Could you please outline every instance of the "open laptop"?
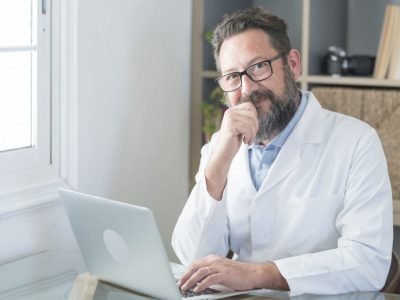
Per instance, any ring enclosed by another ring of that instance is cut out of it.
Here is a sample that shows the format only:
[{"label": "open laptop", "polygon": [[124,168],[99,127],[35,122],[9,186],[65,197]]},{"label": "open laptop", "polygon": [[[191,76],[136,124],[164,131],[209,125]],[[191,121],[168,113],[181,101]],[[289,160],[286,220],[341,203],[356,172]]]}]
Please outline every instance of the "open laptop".
[{"label": "open laptop", "polygon": [[68,216],[69,220],[88,270],[93,275],[104,281],[147,295],[163,299],[217,299],[244,293],[231,290],[219,285],[208,290],[206,295],[181,295],[178,287],[174,276],[152,212],[147,208],[128,204],[68,190],[60,189],[59,193]]}]

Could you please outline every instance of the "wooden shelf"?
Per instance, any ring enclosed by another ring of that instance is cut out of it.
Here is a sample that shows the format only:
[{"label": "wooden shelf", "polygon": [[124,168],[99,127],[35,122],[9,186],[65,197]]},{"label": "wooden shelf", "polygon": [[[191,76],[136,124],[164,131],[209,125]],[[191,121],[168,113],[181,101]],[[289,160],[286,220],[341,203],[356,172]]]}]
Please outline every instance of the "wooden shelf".
[{"label": "wooden shelf", "polygon": [[[400,80],[376,79],[369,77],[340,76],[316,75],[311,75],[307,76],[301,76],[298,81],[301,83],[310,84],[315,84],[338,85],[358,86],[375,87],[389,87],[400,88]],[[216,79],[219,75],[218,71],[214,70],[202,70],[202,77],[206,79]]]},{"label": "wooden shelf", "polygon": [[215,70],[203,70],[202,73],[203,78],[208,79],[214,79],[218,77],[219,76],[219,72]]},{"label": "wooden shelf", "polygon": [[310,84],[316,84],[339,85],[362,86],[379,87],[391,87],[400,88],[400,80],[379,79],[375,79],[370,77],[362,77],[340,76],[334,76],[314,75],[305,76],[301,77],[299,81],[303,82],[304,81]]}]

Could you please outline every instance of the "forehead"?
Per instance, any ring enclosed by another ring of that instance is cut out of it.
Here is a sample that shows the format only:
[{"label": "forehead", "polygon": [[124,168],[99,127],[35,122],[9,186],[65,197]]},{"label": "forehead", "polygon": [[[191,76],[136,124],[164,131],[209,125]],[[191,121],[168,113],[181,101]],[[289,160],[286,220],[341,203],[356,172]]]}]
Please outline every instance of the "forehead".
[{"label": "forehead", "polygon": [[269,59],[278,53],[272,46],[268,34],[259,29],[251,29],[233,36],[224,41],[221,46],[219,56],[219,65],[222,73],[241,70],[245,68],[250,64],[255,62],[260,59]]}]

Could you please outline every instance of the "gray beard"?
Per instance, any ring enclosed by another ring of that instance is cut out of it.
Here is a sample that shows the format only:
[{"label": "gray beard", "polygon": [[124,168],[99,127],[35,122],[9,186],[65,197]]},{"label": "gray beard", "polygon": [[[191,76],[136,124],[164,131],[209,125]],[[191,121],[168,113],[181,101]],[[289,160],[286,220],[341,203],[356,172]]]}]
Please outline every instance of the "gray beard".
[{"label": "gray beard", "polygon": [[[287,66],[285,69],[284,87],[285,86],[283,94],[281,98],[268,89],[262,89],[256,90],[247,95],[242,96],[239,103],[251,102],[256,107],[259,124],[259,128],[256,135],[255,142],[259,143],[267,139],[271,139],[274,134],[283,130],[293,117],[297,109],[298,105],[296,102],[296,98],[298,91],[295,81],[292,79],[290,70]],[[270,101],[272,107],[267,111],[262,111],[257,104],[263,101]]]}]

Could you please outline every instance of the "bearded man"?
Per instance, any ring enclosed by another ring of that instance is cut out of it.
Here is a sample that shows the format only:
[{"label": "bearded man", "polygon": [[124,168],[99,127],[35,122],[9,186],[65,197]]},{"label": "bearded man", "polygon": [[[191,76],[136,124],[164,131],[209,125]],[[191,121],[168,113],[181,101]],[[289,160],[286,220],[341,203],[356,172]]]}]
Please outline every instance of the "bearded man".
[{"label": "bearded man", "polygon": [[[221,76],[216,80],[223,91],[228,105],[220,129],[203,148],[195,185],[176,225],[172,239],[174,250],[181,261],[190,267],[179,283],[181,290],[193,289],[198,292],[214,284],[222,284],[237,290],[260,288],[283,290],[290,290],[292,296],[304,293],[334,294],[358,291],[379,291],[384,284],[390,267],[393,234],[391,189],[384,152],[375,130],[359,120],[323,109],[312,93],[297,89],[296,82],[301,72],[300,53],[291,47],[285,21],[260,8],[251,8],[224,17],[214,31],[213,42],[215,61]],[[229,251],[234,252],[234,259],[225,258]]]}]

